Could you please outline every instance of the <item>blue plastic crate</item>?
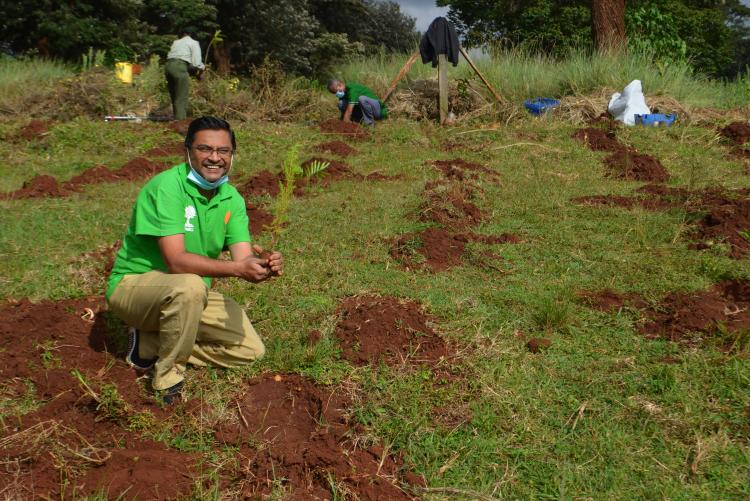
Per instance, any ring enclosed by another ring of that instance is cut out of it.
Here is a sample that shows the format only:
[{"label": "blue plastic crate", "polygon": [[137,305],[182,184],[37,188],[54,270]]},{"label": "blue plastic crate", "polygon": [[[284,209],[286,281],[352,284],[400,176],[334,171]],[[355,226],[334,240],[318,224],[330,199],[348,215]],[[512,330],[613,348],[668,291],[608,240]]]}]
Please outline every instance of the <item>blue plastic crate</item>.
[{"label": "blue plastic crate", "polygon": [[677,118],[677,114],[635,114],[635,124],[639,125],[650,126],[670,126],[674,123]]},{"label": "blue plastic crate", "polygon": [[538,98],[531,100],[525,100],[524,105],[529,112],[535,115],[540,115],[560,105],[560,101],[555,99],[549,98]]}]

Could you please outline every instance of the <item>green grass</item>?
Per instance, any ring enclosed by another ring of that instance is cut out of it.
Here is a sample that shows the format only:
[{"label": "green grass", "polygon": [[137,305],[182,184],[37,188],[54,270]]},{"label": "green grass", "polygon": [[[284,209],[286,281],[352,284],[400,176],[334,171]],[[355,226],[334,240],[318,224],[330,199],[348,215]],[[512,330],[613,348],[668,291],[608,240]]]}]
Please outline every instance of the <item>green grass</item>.
[{"label": "green grass", "polygon": [[[687,64],[675,64],[660,68],[653,64],[649,55],[634,53],[619,55],[604,55],[575,50],[566,58],[558,59],[516,48],[472,57],[480,70],[490,82],[506,99],[517,104],[528,98],[541,97],[560,97],[568,95],[585,95],[603,89],[621,89],[635,78],[641,80],[646,97],[664,95],[672,96],[686,106],[728,108],[746,105],[750,99],[747,80],[720,82],[695,75]],[[362,82],[383,92],[407,59],[407,55],[380,55],[356,60],[342,67],[339,72],[344,79]],[[449,66],[449,79],[476,79],[477,85],[482,85],[462,56],[457,67]],[[423,65],[419,59],[407,75],[412,79],[436,79],[437,73],[430,64]]]},{"label": "green grass", "polygon": [[17,112],[14,107],[22,97],[27,96],[31,93],[39,95],[49,91],[58,80],[69,77],[73,74],[73,68],[68,64],[53,60],[36,59],[26,60],[16,60],[9,57],[0,57],[0,112],[6,113]]},{"label": "green grass", "polygon": [[[588,150],[570,138],[574,127],[550,118],[489,131],[439,127],[396,120],[379,124],[371,139],[353,144],[362,154],[348,160],[355,171],[404,175],[402,182],[338,182],[292,204],[289,225],[279,246],[288,259],[285,277],[258,286],[222,279],[217,287],[246,306],[269,351],[265,360],[249,368],[235,371],[190,371],[187,389],[215,405],[219,414],[241,381],[263,370],[294,371],[331,385],[346,380],[364,396],[354,415],[371,435],[405,455],[408,466],[425,475],[431,488],[450,487],[511,499],[654,499],[742,499],[750,495],[746,406],[750,400],[750,360],[711,348],[687,350],[666,342],[645,340],[634,332],[634,312],[603,314],[576,303],[574,291],[607,287],[640,293],[653,302],[673,290],[703,289],[723,275],[750,277],[750,261],[733,261],[718,253],[689,251],[681,213],[579,207],[568,200],[576,196],[628,192],[640,184],[605,178],[600,154]],[[67,298],[92,293],[67,270],[73,258],[122,237],[139,185],[131,183],[92,186],[72,198],[0,202],[0,297]],[[467,265],[443,273],[407,272],[389,257],[388,248],[394,236],[424,228],[414,217],[423,184],[437,175],[424,161],[458,156],[490,165],[501,175],[500,185],[486,184],[478,203],[492,216],[477,230],[485,234],[515,233],[523,237],[523,243],[496,247],[504,273]],[[356,369],[340,359],[332,333],[339,298],[365,292],[416,299],[441,320],[436,329],[462,349],[459,380],[437,385],[427,369],[405,374],[383,367]],[[35,173],[51,172],[63,180],[98,162],[115,166],[164,139],[177,139],[157,124],[127,125],[80,120],[55,126],[46,145],[0,143],[6,158],[21,160],[0,183],[3,190],[14,189]],[[710,129],[677,126],[670,129],[624,128],[620,140],[659,157],[673,176],[673,185],[749,187],[750,179]],[[299,142],[302,160],[311,155],[313,144],[331,139],[308,126],[255,123],[238,126],[239,156],[231,176],[236,182],[262,169],[278,169],[289,147]],[[175,437],[168,426],[155,427],[151,435],[177,448],[221,457],[207,431],[192,421]],[[529,354],[517,333],[552,338],[553,345],[542,354]],[[448,137],[481,147],[478,152],[441,153],[434,147]],[[434,407],[450,408],[465,419],[453,427],[434,421]],[[324,339],[313,348],[306,345],[306,333],[320,328]],[[536,144],[506,147],[532,134]],[[666,354],[680,359],[674,366],[657,361]],[[34,405],[25,398],[17,411],[28,412]],[[431,494],[433,499],[452,499],[452,495]]]}]

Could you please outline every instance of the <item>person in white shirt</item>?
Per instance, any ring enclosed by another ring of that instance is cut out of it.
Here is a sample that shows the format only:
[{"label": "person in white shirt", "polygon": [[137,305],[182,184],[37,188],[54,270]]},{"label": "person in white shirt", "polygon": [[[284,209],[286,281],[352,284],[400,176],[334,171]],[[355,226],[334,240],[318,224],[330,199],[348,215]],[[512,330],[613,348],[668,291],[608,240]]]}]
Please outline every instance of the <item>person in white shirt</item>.
[{"label": "person in white shirt", "polygon": [[165,69],[165,73],[167,81],[175,119],[180,120],[187,118],[188,99],[190,86],[190,74],[195,74],[201,79],[205,68],[202,60],[200,44],[190,36],[195,33],[192,28],[184,28],[181,33],[181,37],[174,41],[168,54]]}]

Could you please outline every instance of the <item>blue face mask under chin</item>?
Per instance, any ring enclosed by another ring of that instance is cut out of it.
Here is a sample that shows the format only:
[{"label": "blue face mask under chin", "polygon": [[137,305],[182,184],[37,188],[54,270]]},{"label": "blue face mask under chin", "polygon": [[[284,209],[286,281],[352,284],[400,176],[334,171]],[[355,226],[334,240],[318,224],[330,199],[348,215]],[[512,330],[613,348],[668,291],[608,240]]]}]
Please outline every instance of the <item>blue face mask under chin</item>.
[{"label": "blue face mask under chin", "polygon": [[[203,189],[208,190],[213,190],[226,183],[229,181],[228,175],[225,175],[216,181],[212,182],[208,181],[204,178],[193,168],[190,156],[188,154],[188,161],[190,168],[190,172],[188,175],[188,179],[194,184]],[[233,161],[233,155],[230,160],[230,167]]]},{"label": "blue face mask under chin", "polygon": [[340,90],[336,92],[336,97],[340,99],[344,98],[345,94],[345,92]]}]

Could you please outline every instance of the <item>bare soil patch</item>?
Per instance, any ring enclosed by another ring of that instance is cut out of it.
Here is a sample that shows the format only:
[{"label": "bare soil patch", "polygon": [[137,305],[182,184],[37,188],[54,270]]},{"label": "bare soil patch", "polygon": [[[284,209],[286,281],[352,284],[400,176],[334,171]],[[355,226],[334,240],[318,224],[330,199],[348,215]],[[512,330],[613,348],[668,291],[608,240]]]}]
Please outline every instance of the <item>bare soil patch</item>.
[{"label": "bare soil patch", "polygon": [[480,224],[484,218],[484,214],[470,199],[475,195],[477,188],[465,183],[430,182],[426,185],[423,195],[425,199],[420,207],[419,217],[420,221],[437,223],[445,228],[460,231]]},{"label": "bare soil patch", "polygon": [[63,184],[66,186],[71,187],[77,187],[93,184],[115,182],[121,180],[117,172],[111,170],[102,165],[96,165],[73,177]]},{"label": "bare soil patch", "polygon": [[51,120],[45,120],[36,119],[32,120],[19,130],[16,137],[19,139],[27,141],[40,141],[46,138],[49,133],[49,129],[55,122]]},{"label": "bare soil patch", "polygon": [[646,301],[638,295],[633,293],[620,293],[608,288],[596,292],[590,291],[582,291],[577,294],[579,300],[584,304],[591,308],[607,312],[619,310],[628,307],[638,309],[645,308],[647,305]]},{"label": "bare soil patch", "polygon": [[730,140],[737,145],[741,146],[750,140],[750,126],[745,122],[741,122],[733,122],[723,128],[719,129],[720,134]]},{"label": "bare soil patch", "polygon": [[552,341],[547,338],[531,338],[526,344],[528,351],[532,353],[538,353],[548,348],[552,345]]},{"label": "bare soil patch", "polygon": [[264,207],[247,204],[247,214],[249,221],[250,234],[254,236],[260,235],[273,220],[273,215],[268,212]]},{"label": "bare soil patch", "polygon": [[114,171],[120,180],[134,181],[151,177],[169,167],[168,163],[152,161],[142,155],[129,161],[118,169]]},{"label": "bare soil patch", "polygon": [[724,348],[731,349],[736,342],[747,343],[749,339],[743,339],[750,330],[750,282],[742,280],[726,280],[718,283],[707,291],[688,293],[670,293],[657,305],[646,311],[646,322],[638,330],[648,338],[660,338],[690,344],[696,344],[704,341],[715,340]]},{"label": "bare soil patch", "polygon": [[633,150],[623,148],[614,152],[603,161],[609,167],[613,176],[621,179],[641,181],[658,182],[666,182],[669,178],[669,174],[658,159],[650,155],[638,153]]},{"label": "bare soil patch", "polygon": [[442,228],[429,228],[420,232],[405,234],[397,238],[390,250],[390,255],[395,259],[403,264],[407,269],[424,268],[434,272],[444,271],[452,267],[461,265],[466,252],[466,246],[469,241],[491,244],[519,243],[521,239],[516,235],[508,234],[497,236],[478,235],[471,232],[455,233]]},{"label": "bare soil patch", "polygon": [[583,141],[592,151],[603,151],[614,152],[619,151],[625,148],[617,139],[614,130],[606,131],[598,127],[588,127],[577,130],[572,137],[575,139]]},{"label": "bare soil patch", "polygon": [[334,331],[334,335],[342,345],[342,357],[357,365],[378,364],[381,360],[390,365],[415,365],[426,364],[432,367],[442,360],[450,358],[453,352],[444,340],[437,335],[431,326],[436,320],[425,313],[418,303],[393,297],[363,296],[354,296],[343,300],[337,311],[342,316]]},{"label": "bare soil patch", "polygon": [[322,132],[328,134],[336,134],[345,136],[354,139],[365,139],[369,137],[369,131],[357,123],[351,122],[346,122],[336,119],[331,119],[320,123],[319,127]]},{"label": "bare soil patch", "polygon": [[576,131],[572,137],[585,142],[588,147],[594,151],[607,151],[612,153],[603,162],[609,168],[612,176],[620,179],[655,182],[664,182],[669,179],[669,174],[658,159],[650,155],[637,152],[634,148],[627,147],[619,142],[612,128],[606,131],[597,127],[588,127]]},{"label": "bare soil patch", "polygon": [[270,195],[272,198],[279,194],[279,184],[280,180],[279,175],[273,173],[267,170],[263,170],[253,175],[245,182],[237,186],[238,190],[243,197]]},{"label": "bare soil patch", "polygon": [[341,141],[331,141],[316,145],[315,148],[316,151],[325,152],[340,156],[341,157],[347,157],[353,155],[357,155],[359,152],[347,144]]},{"label": "bare soil patch", "polygon": [[75,190],[69,188],[58,182],[57,179],[49,175],[38,175],[24,182],[21,189],[11,192],[0,194],[0,199],[6,199],[10,200],[36,198],[54,198],[70,196]]},{"label": "bare soil patch", "polygon": [[403,462],[399,457],[387,453],[381,446],[358,442],[355,436],[358,426],[350,421],[347,409],[351,404],[349,398],[340,390],[319,386],[304,377],[292,374],[274,375],[268,374],[249,381],[244,392],[236,398],[237,420],[219,429],[215,436],[218,441],[239,446],[240,469],[234,473],[243,499],[260,499],[270,494],[274,483],[280,480],[290,500],[331,499],[332,482],[358,500],[410,500],[414,498],[399,486],[413,482],[413,475],[403,471]]},{"label": "bare soil patch", "polygon": [[740,259],[750,254],[750,198],[737,199],[726,198],[722,200],[714,200],[714,204],[707,207],[708,213],[698,222],[695,234],[698,241],[692,248],[701,249],[709,248],[717,243],[722,242],[729,245],[729,254],[732,258]]},{"label": "bare soil patch", "polygon": [[[0,432],[0,458],[11,467],[0,470],[0,480],[14,498],[86,496],[104,488],[113,499],[123,493],[145,499],[172,497],[188,494],[194,486],[190,469],[196,456],[168,450],[163,444],[141,440],[138,434],[123,427],[131,417],[150,419],[163,414],[152,399],[142,394],[134,371],[110,355],[118,349],[108,341],[101,296],[83,300],[33,303],[26,300],[0,305],[0,371],[6,396],[21,397],[26,386],[11,383],[27,380],[32,382],[42,403],[39,408],[21,417],[5,421]],[[102,399],[108,388],[116,392],[115,404],[104,406]],[[75,368],[83,375],[92,391],[87,390],[70,372]],[[62,493],[63,480],[68,482],[68,491]]]}]

